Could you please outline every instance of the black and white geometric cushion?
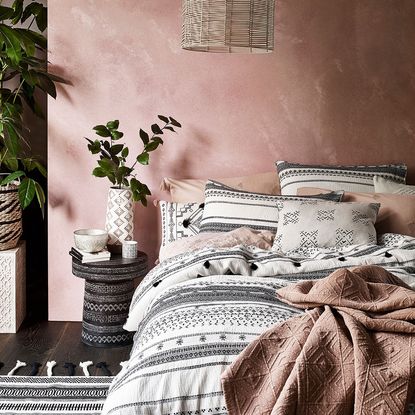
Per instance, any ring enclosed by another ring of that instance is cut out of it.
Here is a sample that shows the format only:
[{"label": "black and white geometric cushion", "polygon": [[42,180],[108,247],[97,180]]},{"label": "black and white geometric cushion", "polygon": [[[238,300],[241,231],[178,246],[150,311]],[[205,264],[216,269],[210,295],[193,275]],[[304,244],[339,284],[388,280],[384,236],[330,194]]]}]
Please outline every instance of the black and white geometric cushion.
[{"label": "black and white geometric cushion", "polygon": [[175,203],[164,201],[159,201],[159,205],[162,225],[162,239],[161,246],[163,247],[170,243],[182,238],[193,236],[198,234],[203,213],[203,204],[199,203]]}]

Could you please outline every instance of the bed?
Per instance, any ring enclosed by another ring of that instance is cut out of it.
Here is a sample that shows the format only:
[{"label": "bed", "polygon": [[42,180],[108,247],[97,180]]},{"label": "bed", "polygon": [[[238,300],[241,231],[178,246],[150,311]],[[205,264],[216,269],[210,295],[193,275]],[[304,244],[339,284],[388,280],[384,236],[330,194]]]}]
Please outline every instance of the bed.
[{"label": "bed", "polygon": [[[277,299],[275,291],[297,281],[322,279],[339,269],[367,265],[380,266],[395,275],[411,287],[415,287],[415,237],[394,233],[384,233],[363,243],[355,243],[338,247],[318,247],[295,249],[283,253],[279,250],[269,249],[246,243],[224,245],[212,243],[205,246],[187,244],[183,250],[165,259],[146,276],[135,292],[125,328],[136,332],[130,358],[112,384],[103,411],[104,415],[154,414],[173,415],[228,414],[221,383],[221,375],[245,348],[268,328],[281,323],[304,312]],[[219,230],[214,212],[210,211],[207,230],[225,233],[252,224],[237,220],[227,221],[225,229]],[[199,220],[196,209],[185,212]],[[257,229],[269,228],[275,225],[261,223]],[[179,232],[195,232],[191,225]],[[173,227],[166,224],[170,237]],[[172,207],[166,204],[166,213]],[[314,203],[302,202],[309,206]],[[196,225],[200,232],[200,223]],[[211,194],[218,194],[216,189]]]}]

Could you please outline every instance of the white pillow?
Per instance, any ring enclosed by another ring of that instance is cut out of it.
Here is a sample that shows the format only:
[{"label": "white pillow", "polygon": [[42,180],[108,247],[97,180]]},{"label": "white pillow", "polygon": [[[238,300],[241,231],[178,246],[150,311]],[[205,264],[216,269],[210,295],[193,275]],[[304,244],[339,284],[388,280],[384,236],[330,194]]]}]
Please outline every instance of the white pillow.
[{"label": "white pillow", "polygon": [[398,165],[358,166],[338,166],[316,165],[310,165],[291,163],[284,161],[278,161],[276,164],[280,181],[281,193],[283,195],[297,193],[298,188],[305,187],[325,188],[333,191],[340,190],[351,192],[374,192],[373,176],[378,175],[405,184],[406,178],[407,168],[404,164]]},{"label": "white pillow", "polygon": [[387,193],[400,194],[415,195],[415,186],[401,184],[394,181],[385,179],[379,176],[374,176],[373,180],[376,193]]},{"label": "white pillow", "polygon": [[279,206],[279,221],[278,228],[272,249],[286,253],[296,251],[306,250],[312,248],[340,248],[352,245],[376,243],[376,231],[374,226],[380,205],[375,203],[340,203],[324,201],[311,200],[302,202],[292,201],[286,201]]}]

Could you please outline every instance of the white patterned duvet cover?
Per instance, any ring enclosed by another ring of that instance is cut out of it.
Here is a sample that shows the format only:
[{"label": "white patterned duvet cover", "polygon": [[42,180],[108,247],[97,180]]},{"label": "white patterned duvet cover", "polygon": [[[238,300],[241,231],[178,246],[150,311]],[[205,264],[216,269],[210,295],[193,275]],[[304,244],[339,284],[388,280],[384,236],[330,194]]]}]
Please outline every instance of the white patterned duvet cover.
[{"label": "white patterned duvet cover", "polygon": [[137,331],[129,362],[115,378],[105,405],[103,414],[124,415],[140,414],[180,415],[227,414],[220,381],[220,374],[251,341],[269,327],[291,317],[300,312],[276,300],[275,290],[297,280],[322,278],[339,268],[373,264],[380,265],[401,278],[411,286],[415,287],[415,238],[388,234],[380,238],[379,245],[354,246],[340,251],[320,251],[310,252],[308,258],[283,257],[275,252],[240,246],[224,249],[204,249],[172,258],[160,264],[149,273],[137,289],[132,302],[126,328]]}]

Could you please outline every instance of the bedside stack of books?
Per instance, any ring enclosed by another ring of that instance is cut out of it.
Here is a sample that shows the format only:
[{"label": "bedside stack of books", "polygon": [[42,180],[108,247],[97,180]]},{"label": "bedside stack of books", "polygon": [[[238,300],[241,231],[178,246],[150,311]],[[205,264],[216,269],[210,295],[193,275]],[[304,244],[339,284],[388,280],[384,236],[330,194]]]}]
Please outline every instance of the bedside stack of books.
[{"label": "bedside stack of books", "polygon": [[76,259],[82,263],[88,263],[106,261],[110,260],[111,256],[111,253],[106,249],[103,250],[98,252],[92,253],[86,252],[74,247],[72,247],[70,252],[69,253],[72,257]]}]

